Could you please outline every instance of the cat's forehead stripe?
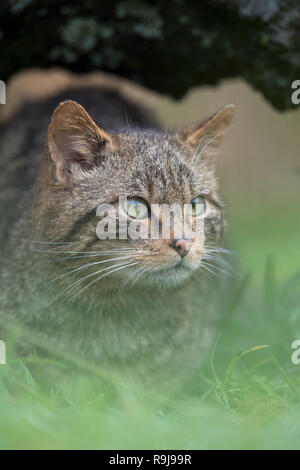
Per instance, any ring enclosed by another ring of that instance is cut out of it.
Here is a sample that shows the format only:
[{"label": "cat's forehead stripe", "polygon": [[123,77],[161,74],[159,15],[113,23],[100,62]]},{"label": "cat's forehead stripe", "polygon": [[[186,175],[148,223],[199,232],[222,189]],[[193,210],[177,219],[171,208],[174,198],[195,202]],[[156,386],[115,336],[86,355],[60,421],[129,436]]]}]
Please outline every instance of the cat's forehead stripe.
[{"label": "cat's forehead stripe", "polygon": [[175,147],[159,135],[152,136],[150,140],[147,135],[145,139],[141,141],[140,137],[131,150],[133,155],[135,165],[139,170],[135,169],[131,175],[140,177],[137,182],[143,188],[147,187],[148,192],[159,202],[174,202],[174,200],[185,200],[185,192],[192,193],[191,187],[192,183],[191,170],[183,160],[182,157]]}]

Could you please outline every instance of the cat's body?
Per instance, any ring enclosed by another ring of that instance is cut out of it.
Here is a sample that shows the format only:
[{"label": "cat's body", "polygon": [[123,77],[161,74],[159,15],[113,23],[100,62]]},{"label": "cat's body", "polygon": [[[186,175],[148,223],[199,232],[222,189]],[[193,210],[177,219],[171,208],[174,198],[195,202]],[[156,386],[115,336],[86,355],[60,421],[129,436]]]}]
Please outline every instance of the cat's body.
[{"label": "cat's body", "polygon": [[[137,241],[100,240],[94,235],[97,223],[96,208],[101,203],[115,203],[119,195],[142,198],[150,203],[169,204],[186,202],[203,193],[211,205],[205,228],[205,240],[215,247],[220,243],[224,223],[211,157],[204,154],[196,166],[195,157],[201,138],[208,145],[221,134],[231,118],[231,109],[208,121],[209,132],[202,134],[207,125],[192,130],[181,134],[163,133],[146,113],[116,93],[99,90],[77,90],[55,97],[51,103],[29,104],[0,130],[1,273],[1,316],[16,320],[31,330],[39,332],[51,349],[64,351],[93,360],[103,366],[112,365],[122,370],[138,370],[139,374],[165,376],[167,371],[187,372],[201,363],[215,335],[219,312],[211,303],[217,285],[198,270],[204,249],[200,242],[195,241],[195,249],[181,260],[169,241]],[[62,98],[76,98],[103,129],[97,128],[85,112],[74,103],[68,102],[58,108],[49,127],[47,152],[46,132],[51,111]],[[94,283],[96,267],[102,278]],[[92,261],[98,262],[97,267],[86,265]]]}]

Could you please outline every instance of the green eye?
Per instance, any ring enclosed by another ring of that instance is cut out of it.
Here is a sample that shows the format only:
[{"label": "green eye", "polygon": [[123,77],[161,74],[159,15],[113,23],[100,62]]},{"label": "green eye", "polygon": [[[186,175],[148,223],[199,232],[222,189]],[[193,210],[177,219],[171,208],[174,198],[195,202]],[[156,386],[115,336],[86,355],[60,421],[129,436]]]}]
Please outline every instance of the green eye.
[{"label": "green eye", "polygon": [[137,219],[142,219],[147,218],[149,214],[147,202],[142,199],[128,198],[126,201],[125,206],[125,210],[127,214],[128,215],[132,218]]},{"label": "green eye", "polygon": [[205,213],[206,207],[206,203],[205,198],[201,196],[197,196],[197,197],[193,199],[190,203],[188,207],[188,215],[193,215],[191,216],[195,217],[199,216]]}]

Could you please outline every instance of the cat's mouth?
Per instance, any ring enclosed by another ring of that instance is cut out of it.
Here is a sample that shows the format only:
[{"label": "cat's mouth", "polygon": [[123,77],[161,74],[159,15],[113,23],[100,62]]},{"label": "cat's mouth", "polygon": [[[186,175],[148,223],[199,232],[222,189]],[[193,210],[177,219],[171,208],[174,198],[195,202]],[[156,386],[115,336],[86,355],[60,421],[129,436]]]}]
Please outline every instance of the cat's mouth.
[{"label": "cat's mouth", "polygon": [[181,259],[176,262],[164,266],[160,266],[153,269],[152,272],[156,273],[158,272],[165,273],[172,272],[172,271],[184,268],[184,269],[188,269],[188,267],[184,264],[183,259]]},{"label": "cat's mouth", "polygon": [[199,266],[195,267],[187,263],[184,258],[171,265],[164,266],[154,269],[148,273],[148,277],[150,282],[155,284],[164,285],[177,284],[183,281],[192,275]]}]

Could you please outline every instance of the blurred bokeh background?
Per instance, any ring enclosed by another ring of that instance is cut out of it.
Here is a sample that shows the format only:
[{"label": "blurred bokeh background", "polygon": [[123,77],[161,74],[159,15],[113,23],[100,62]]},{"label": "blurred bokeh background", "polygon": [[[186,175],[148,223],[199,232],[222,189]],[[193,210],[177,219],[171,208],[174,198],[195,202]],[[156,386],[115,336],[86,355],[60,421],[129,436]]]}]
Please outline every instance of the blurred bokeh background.
[{"label": "blurred bokeh background", "polygon": [[0,105],[0,123],[8,122],[24,101],[49,98],[69,87],[115,85],[130,98],[153,110],[163,127],[179,127],[203,120],[225,104],[236,104],[236,116],[232,127],[224,139],[218,165],[221,187],[227,205],[229,246],[237,253],[241,268],[232,282],[233,289],[223,301],[224,321],[220,327],[220,335],[205,364],[177,396],[172,389],[163,397],[150,390],[141,390],[123,380],[107,380],[110,371],[103,371],[100,364],[84,364],[75,358],[56,356],[56,351],[50,351],[49,357],[20,357],[14,353],[15,338],[24,335],[38,347],[38,339],[22,327],[7,338],[9,360],[7,366],[0,366],[0,448],[10,449],[29,448],[130,448],[187,448],[299,448],[300,398],[300,366],[291,363],[291,342],[300,338],[300,167],[299,149],[300,108],[291,103],[291,82],[300,78],[299,0],[273,0],[269,2],[236,0],[174,1],[171,8],[165,0],[100,2],[90,0],[77,5],[70,0],[4,0],[0,6],[0,79],[7,81],[7,105]]}]

